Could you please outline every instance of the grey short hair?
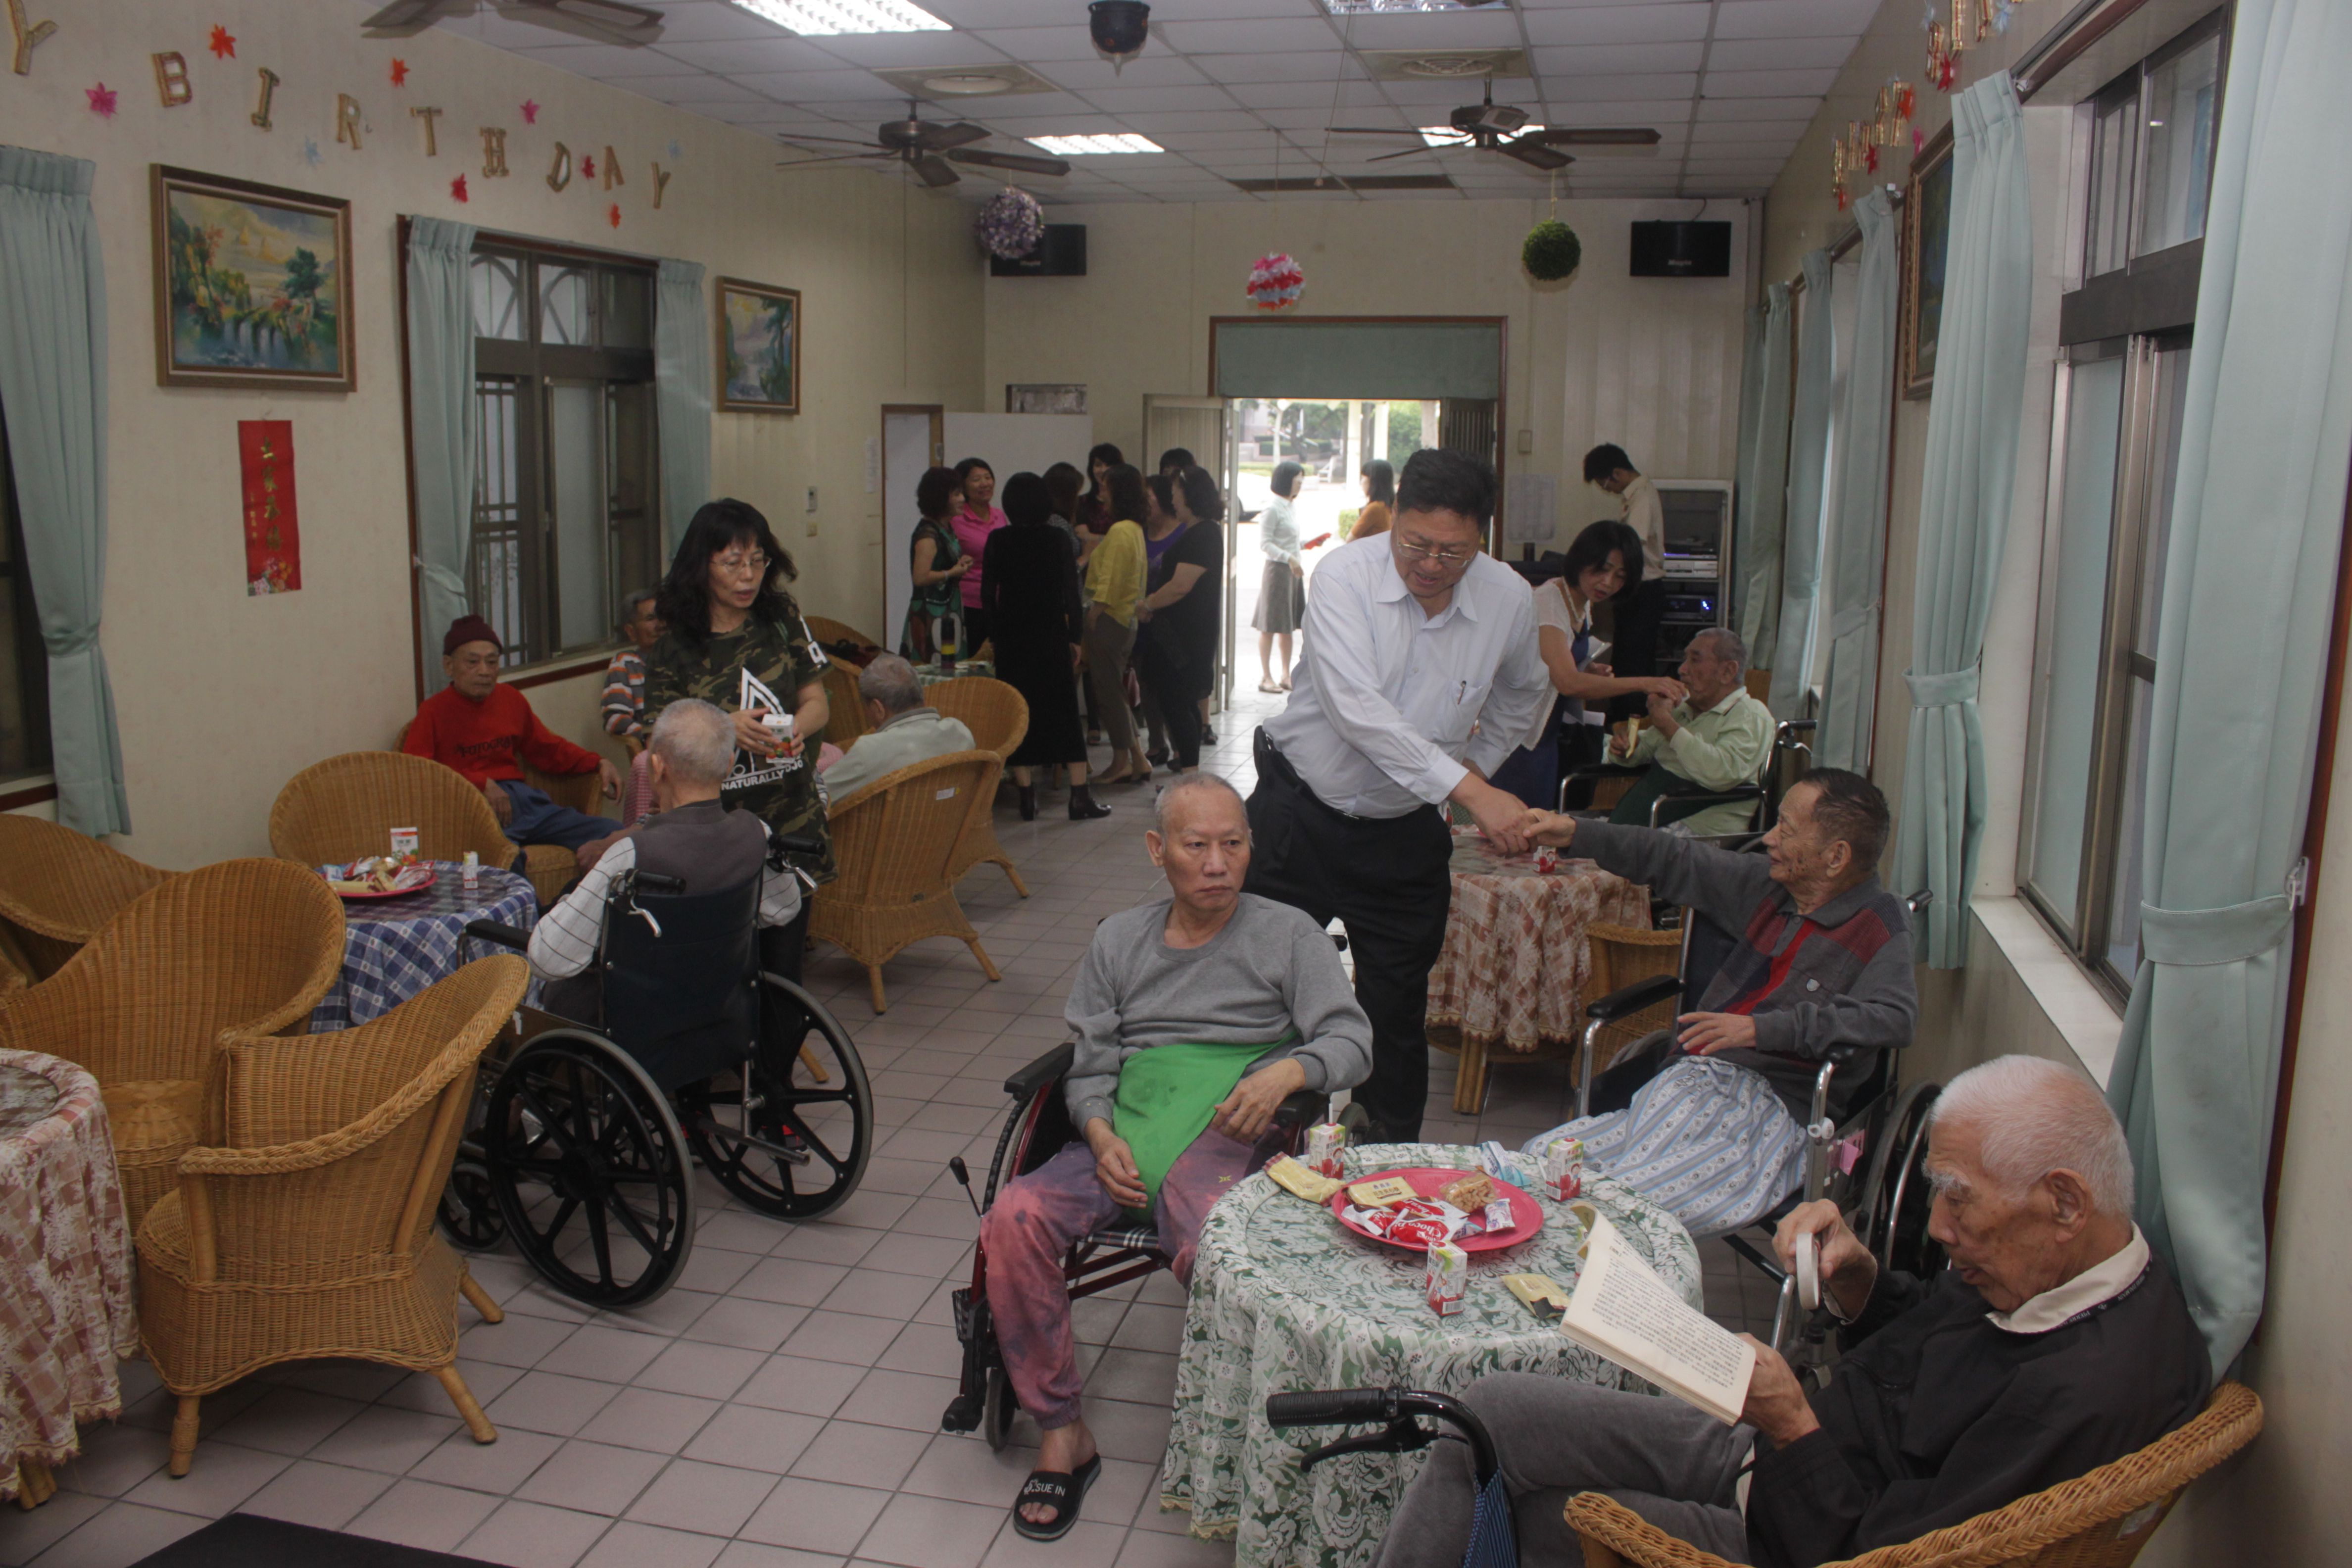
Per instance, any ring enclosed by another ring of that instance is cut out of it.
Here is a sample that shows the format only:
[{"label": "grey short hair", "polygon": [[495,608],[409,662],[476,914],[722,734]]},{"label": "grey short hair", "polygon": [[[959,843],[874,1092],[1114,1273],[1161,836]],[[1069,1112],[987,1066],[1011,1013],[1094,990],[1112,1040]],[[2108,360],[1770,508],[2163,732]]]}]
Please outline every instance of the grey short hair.
[{"label": "grey short hair", "polygon": [[625,595],[619,602],[619,611],[618,625],[625,626],[635,617],[638,605],[644,603],[655,600],[657,596],[657,591],[650,586],[634,590]]},{"label": "grey short hair", "polygon": [[1170,831],[1171,819],[1180,800],[1188,795],[1206,790],[1219,791],[1244,807],[1244,830],[1247,834],[1245,804],[1239,791],[1226,779],[1218,774],[1197,771],[1179,775],[1160,791],[1154,806],[1154,826],[1165,839]]},{"label": "grey short hair", "polygon": [[680,782],[712,786],[723,783],[732,766],[737,747],[732,718],[722,710],[708,701],[683,698],[663,708],[653,727],[647,747]]},{"label": "grey short hair", "polygon": [[861,698],[879,702],[892,715],[912,710],[924,703],[923,687],[911,663],[898,655],[887,653],[877,655],[859,675],[858,688]]},{"label": "grey short hair", "polygon": [[2011,1053],[1961,1072],[1941,1091],[1933,1107],[1933,1122],[1969,1123],[1981,1133],[1980,1163],[1986,1176],[2010,1195],[2020,1194],[2054,1170],[2071,1170],[2082,1176],[2098,1213],[2128,1218],[2133,1214],[2135,1181],[2132,1156],[2123,1128],[2097,1088],[2081,1072],[2043,1058]]},{"label": "grey short hair", "polygon": [[1737,632],[1727,627],[1709,627],[1696,633],[1690,640],[1695,645],[1705,639],[1709,646],[1711,656],[1719,660],[1727,660],[1738,670],[1744,672],[1747,665],[1748,650],[1744,641]]}]

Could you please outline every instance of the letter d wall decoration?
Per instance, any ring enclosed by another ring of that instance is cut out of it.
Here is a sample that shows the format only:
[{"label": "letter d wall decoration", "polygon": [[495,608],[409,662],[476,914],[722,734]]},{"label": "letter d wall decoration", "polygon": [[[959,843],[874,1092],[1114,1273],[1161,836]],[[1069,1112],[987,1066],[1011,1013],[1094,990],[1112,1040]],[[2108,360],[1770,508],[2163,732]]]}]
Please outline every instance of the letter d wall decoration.
[{"label": "letter d wall decoration", "polygon": [[566,189],[572,176],[572,156],[566,144],[559,141],[555,145],[555,153],[545,180],[551,189],[560,193]]}]

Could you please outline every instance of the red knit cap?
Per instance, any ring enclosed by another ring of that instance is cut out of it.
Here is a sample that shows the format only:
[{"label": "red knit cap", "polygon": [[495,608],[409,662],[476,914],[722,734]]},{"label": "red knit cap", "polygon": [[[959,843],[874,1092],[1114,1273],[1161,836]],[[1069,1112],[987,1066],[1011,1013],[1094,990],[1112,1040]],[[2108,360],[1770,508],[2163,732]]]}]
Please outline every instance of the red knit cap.
[{"label": "red knit cap", "polygon": [[457,648],[468,643],[486,641],[503,651],[503,643],[495,630],[485,618],[478,615],[468,615],[454,620],[444,637],[443,652],[445,657],[454,654]]}]

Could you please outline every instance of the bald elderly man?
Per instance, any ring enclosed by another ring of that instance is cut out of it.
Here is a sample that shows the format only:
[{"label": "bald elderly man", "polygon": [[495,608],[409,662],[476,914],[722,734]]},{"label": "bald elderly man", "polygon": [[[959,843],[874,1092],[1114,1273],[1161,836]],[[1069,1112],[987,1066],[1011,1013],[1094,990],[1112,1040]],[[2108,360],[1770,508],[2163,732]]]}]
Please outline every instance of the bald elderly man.
[{"label": "bald elderly man", "polygon": [[[1952,1266],[1932,1280],[1882,1269],[1828,1201],[1801,1205],[1780,1225],[1775,1248],[1790,1268],[1800,1235],[1817,1237],[1825,1304],[1842,1322],[1843,1354],[1827,1388],[1809,1395],[1785,1361],[1761,1345],[1740,1424],[1730,1426],[1678,1400],[1510,1373],[1480,1379],[1465,1394],[1497,1442],[1527,1568],[1584,1561],[1561,1510],[1576,1492],[1601,1491],[1672,1535],[1731,1561],[1772,1568],[1805,1568],[1911,1540],[2066,1481],[2144,1447],[2195,1415],[2210,1390],[2210,1358],[2172,1275],[2133,1223],[2134,1170],[2125,1134],[2096,1088],[2081,1072],[2038,1058],[2008,1055],[1958,1075],[1936,1101],[1926,1169],[1935,1190],[1929,1228]],[[1454,1568],[1465,1555],[1475,1486],[1463,1444],[1441,1441],[1393,1518],[1377,1568]]]}]

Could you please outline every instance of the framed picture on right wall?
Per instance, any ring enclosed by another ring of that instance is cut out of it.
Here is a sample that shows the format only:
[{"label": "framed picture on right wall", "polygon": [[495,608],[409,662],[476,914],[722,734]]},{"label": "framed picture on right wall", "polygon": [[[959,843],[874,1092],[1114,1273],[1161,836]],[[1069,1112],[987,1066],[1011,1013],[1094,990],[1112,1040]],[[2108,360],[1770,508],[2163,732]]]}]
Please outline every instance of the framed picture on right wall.
[{"label": "framed picture on right wall", "polygon": [[1933,386],[1945,288],[1951,214],[1953,137],[1948,125],[1925,146],[1911,169],[1905,202],[1903,301],[1900,321],[1902,395],[1907,398],[1927,397]]}]

